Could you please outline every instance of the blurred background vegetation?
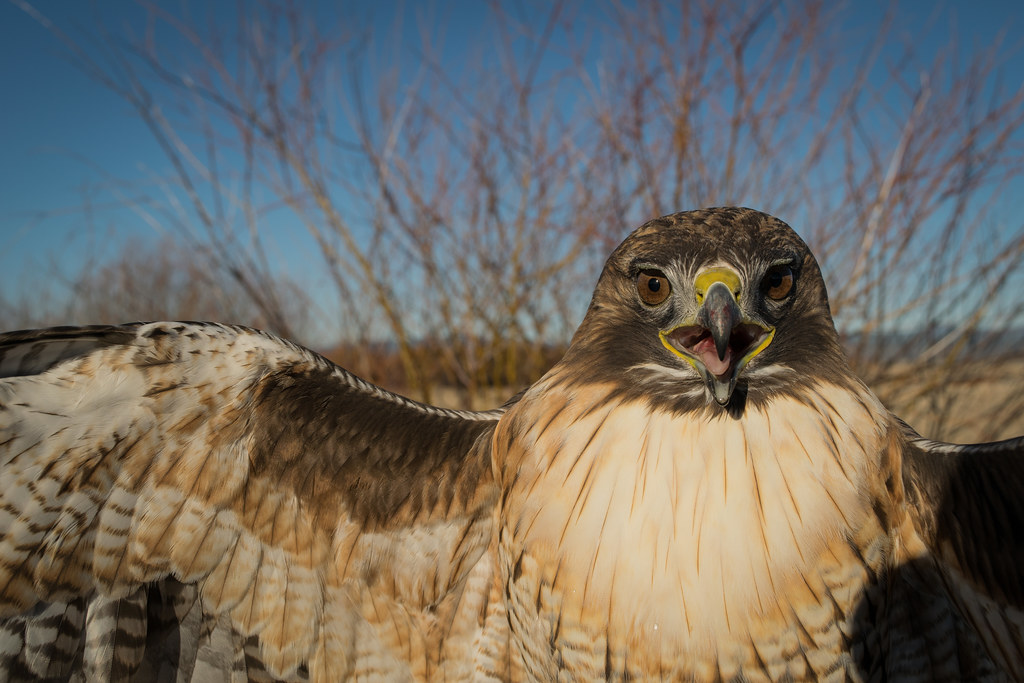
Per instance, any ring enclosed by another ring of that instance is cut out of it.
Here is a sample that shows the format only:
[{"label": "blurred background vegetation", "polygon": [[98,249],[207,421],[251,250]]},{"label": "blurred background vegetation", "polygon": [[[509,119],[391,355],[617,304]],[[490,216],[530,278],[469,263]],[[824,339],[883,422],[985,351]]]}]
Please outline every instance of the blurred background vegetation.
[{"label": "blurred background vegetation", "polygon": [[[1024,162],[1024,101],[1018,44],[1000,42],[964,47],[953,34],[939,47],[920,38],[929,28],[901,14],[901,5],[871,5],[871,20],[861,20],[864,3],[581,1],[476,4],[476,20],[460,19],[465,3],[404,6],[386,29],[361,17],[359,2],[326,16],[318,5],[274,0],[239,4],[134,3],[142,22],[129,25],[98,13],[93,22],[69,26],[40,3],[13,1],[49,31],[55,45],[107,95],[128,104],[163,154],[164,167],[141,177],[100,174],[134,216],[161,239],[129,240],[73,273],[53,272],[50,285],[0,297],[2,328],[151,319],[210,319],[263,327],[315,348],[369,380],[427,401],[489,408],[537,378],[561,355],[586,306],[604,259],[632,228],[651,218],[678,210],[733,204],[753,206],[785,219],[808,241],[823,266],[836,319],[856,369],[891,407],[927,436],[953,440],[986,440],[1024,433],[1024,214],[1019,210]],[[296,258],[289,243],[307,244]]]}]

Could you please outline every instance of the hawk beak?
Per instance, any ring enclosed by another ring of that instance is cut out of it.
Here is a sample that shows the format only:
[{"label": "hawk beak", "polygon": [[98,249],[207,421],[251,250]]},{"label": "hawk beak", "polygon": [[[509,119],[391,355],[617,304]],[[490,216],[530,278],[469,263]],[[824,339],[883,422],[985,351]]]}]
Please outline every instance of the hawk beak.
[{"label": "hawk beak", "polygon": [[663,344],[670,350],[691,363],[701,376],[711,394],[720,405],[726,405],[734,392],[739,375],[748,362],[771,343],[775,330],[761,323],[744,318],[736,297],[739,292],[739,277],[729,269],[713,269],[698,277],[695,284],[699,309],[694,321],[660,334]]},{"label": "hawk beak", "polygon": [[704,298],[704,304],[699,311],[697,321],[711,333],[719,360],[724,361],[729,349],[729,344],[733,329],[739,324],[742,318],[742,313],[732,293],[724,282],[719,281],[712,284]]}]

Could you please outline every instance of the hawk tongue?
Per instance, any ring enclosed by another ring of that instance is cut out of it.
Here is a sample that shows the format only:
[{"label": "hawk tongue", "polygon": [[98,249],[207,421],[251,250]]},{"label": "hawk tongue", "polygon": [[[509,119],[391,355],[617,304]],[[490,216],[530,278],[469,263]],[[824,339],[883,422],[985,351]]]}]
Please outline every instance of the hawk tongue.
[{"label": "hawk tongue", "polygon": [[699,342],[693,347],[692,351],[701,361],[709,373],[717,377],[721,377],[727,374],[732,364],[732,349],[727,347],[725,353],[724,358],[720,359],[717,352],[714,341],[711,337],[707,337]]}]

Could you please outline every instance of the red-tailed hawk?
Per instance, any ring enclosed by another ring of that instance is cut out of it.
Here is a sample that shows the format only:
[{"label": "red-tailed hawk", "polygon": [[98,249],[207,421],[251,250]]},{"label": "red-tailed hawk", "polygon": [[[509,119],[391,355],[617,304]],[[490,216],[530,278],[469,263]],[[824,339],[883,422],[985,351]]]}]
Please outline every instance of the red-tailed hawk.
[{"label": "red-tailed hawk", "polygon": [[848,367],[833,325],[818,265],[804,243],[781,221],[753,210],[730,208],[674,214],[640,226],[608,259],[588,311],[563,360],[503,410],[475,413],[427,407],[372,386],[310,351],[258,331],[214,324],[160,323],[18,332],[0,336],[0,676],[8,680],[627,680],[928,680],[1024,678],[1022,440],[959,447],[924,440],[887,411]]}]

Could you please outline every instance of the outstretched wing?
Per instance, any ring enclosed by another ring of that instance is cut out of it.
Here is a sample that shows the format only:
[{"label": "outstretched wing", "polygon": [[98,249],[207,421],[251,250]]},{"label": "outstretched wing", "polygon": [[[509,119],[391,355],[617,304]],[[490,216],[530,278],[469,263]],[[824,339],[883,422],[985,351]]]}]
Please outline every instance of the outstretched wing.
[{"label": "outstretched wing", "polygon": [[441,643],[459,627],[453,623],[470,574],[489,542],[495,492],[490,465],[490,437],[500,413],[468,413],[427,407],[379,389],[309,351],[272,336],[245,328],[193,323],[156,323],[111,327],[63,328],[0,335],[0,679],[64,678],[82,671],[104,678],[188,679],[218,673],[253,677],[262,668],[275,677],[339,679],[370,670],[386,678],[429,675]]},{"label": "outstretched wing", "polygon": [[[903,483],[911,521],[916,534],[940,568],[942,582],[972,633],[973,645],[983,647],[1004,672],[1014,672],[1015,678],[1024,675],[1024,438],[977,445],[955,445],[924,439],[903,424],[905,442],[903,457]],[[966,642],[961,633],[957,634],[958,642]],[[970,654],[961,652],[961,660]]]}]

